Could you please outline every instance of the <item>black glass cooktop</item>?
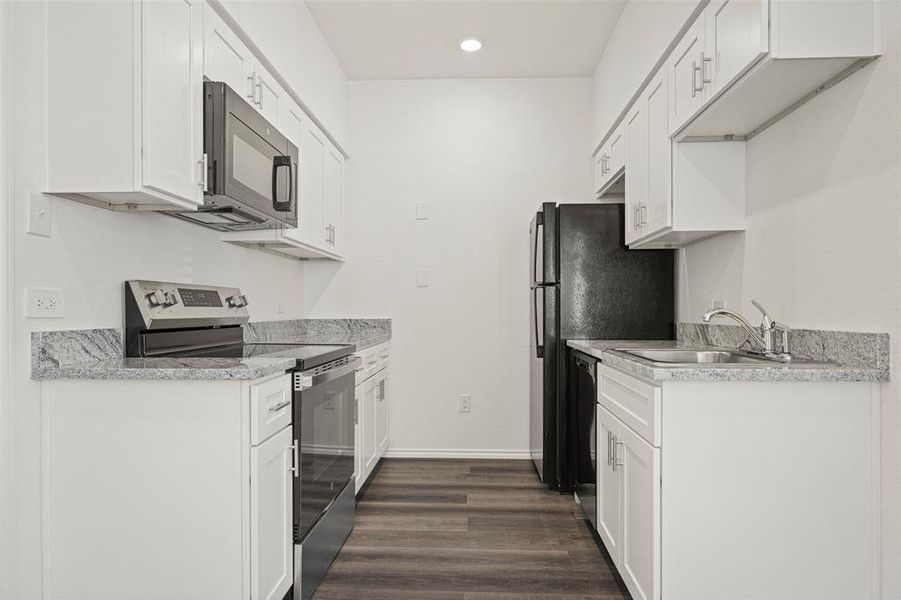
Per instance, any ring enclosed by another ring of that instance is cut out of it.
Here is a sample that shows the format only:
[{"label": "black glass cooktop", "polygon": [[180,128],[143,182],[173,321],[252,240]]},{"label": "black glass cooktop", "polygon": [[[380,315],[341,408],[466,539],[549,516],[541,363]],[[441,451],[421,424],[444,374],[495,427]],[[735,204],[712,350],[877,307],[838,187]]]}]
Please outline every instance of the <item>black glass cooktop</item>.
[{"label": "black glass cooktop", "polygon": [[251,343],[247,344],[239,344],[194,350],[177,354],[181,356],[219,358],[295,358],[298,362],[297,369],[304,370],[321,365],[353,353],[356,348],[352,345],[293,344],[266,343]]}]

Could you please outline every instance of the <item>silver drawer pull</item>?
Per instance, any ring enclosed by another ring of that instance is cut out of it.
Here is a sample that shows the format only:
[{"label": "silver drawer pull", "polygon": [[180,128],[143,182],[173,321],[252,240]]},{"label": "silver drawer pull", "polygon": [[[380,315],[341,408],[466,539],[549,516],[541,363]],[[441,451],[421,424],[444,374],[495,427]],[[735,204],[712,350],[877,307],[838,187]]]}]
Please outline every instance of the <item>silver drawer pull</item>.
[{"label": "silver drawer pull", "polygon": [[293,440],[293,444],[289,447],[292,451],[293,462],[293,466],[289,467],[289,471],[293,472],[293,476],[298,479],[299,475],[299,444],[297,439]]},{"label": "silver drawer pull", "polygon": [[280,402],[269,407],[269,412],[277,412],[288,406],[291,402],[291,399],[287,399],[287,400]]}]

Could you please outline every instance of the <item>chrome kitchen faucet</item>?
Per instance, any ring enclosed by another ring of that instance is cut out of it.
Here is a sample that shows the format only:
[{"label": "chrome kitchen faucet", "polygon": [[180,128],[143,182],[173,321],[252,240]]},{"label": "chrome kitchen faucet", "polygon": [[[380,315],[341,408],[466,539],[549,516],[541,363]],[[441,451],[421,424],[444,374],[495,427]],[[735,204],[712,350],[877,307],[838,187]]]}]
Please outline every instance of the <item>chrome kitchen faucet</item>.
[{"label": "chrome kitchen faucet", "polygon": [[[769,358],[790,361],[792,358],[790,344],[790,328],[773,320],[758,300],[752,298],[752,304],[762,313],[762,321],[758,331],[743,317],[739,314],[725,309],[717,309],[706,312],[702,318],[705,323],[709,323],[712,318],[718,316],[727,317],[733,320],[743,327],[749,335],[749,340],[760,348],[759,352]],[[775,332],[781,332],[781,351],[777,352],[775,346]]]}]

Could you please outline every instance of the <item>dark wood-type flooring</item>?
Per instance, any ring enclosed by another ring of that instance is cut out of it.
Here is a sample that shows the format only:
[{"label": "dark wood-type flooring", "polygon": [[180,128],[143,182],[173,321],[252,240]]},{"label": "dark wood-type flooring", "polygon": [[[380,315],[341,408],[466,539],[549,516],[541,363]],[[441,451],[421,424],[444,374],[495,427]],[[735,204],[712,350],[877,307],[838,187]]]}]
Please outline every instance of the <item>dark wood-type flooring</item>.
[{"label": "dark wood-type flooring", "polygon": [[630,596],[572,497],[544,490],[529,460],[455,460],[385,459],[358,502],[355,528],[315,596],[316,600],[622,600]]}]

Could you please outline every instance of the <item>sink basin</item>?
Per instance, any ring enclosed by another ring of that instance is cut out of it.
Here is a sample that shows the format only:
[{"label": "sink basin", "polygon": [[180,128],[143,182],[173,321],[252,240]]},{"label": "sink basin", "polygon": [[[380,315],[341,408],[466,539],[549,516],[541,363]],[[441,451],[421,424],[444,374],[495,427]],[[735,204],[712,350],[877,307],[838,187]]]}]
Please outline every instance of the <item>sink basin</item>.
[{"label": "sink basin", "polygon": [[670,366],[689,366],[693,365],[720,366],[740,365],[745,366],[772,366],[777,365],[789,367],[793,366],[811,368],[836,366],[830,361],[815,361],[799,357],[794,357],[789,361],[785,361],[754,355],[744,352],[719,349],[706,349],[666,348],[664,349],[617,349],[617,351],[661,365]]},{"label": "sink basin", "polygon": [[622,352],[657,363],[678,364],[758,364],[762,365],[783,364],[781,361],[753,356],[740,352],[721,350],[660,349],[645,349],[639,350],[623,349]]}]

